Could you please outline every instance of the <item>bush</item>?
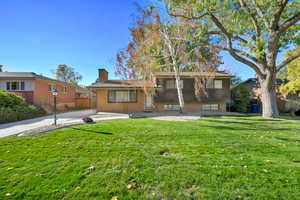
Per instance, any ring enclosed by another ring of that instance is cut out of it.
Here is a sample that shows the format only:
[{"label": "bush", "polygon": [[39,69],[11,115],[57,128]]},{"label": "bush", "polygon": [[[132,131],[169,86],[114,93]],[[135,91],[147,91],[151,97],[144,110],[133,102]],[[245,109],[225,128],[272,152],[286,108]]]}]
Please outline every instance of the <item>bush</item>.
[{"label": "bush", "polygon": [[247,88],[243,85],[240,85],[236,87],[232,90],[232,96],[233,104],[231,108],[232,108],[232,111],[244,113],[247,113],[249,110],[249,108],[251,100],[249,92]]},{"label": "bush", "polygon": [[30,105],[28,105],[25,103],[23,98],[19,97],[14,94],[2,91],[0,91],[0,123],[5,123],[17,121],[22,120],[29,119],[42,116],[46,114],[46,111],[42,108],[36,106]]},{"label": "bush", "polygon": [[23,98],[16,95],[15,94],[3,91],[0,91],[0,107],[9,107],[11,108],[15,106],[24,105],[26,104]]},{"label": "bush", "polygon": [[47,112],[43,109],[35,106],[29,105],[25,105],[23,106],[15,106],[14,108],[4,107],[0,107],[0,123],[5,123],[17,121],[22,120],[29,119],[37,117],[44,116],[46,113]]}]

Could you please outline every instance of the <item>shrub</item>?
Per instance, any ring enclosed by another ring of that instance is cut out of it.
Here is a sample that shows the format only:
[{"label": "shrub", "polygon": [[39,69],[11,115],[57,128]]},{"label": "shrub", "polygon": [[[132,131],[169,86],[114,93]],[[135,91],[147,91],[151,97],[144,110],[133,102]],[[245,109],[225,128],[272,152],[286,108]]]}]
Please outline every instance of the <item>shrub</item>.
[{"label": "shrub", "polygon": [[46,111],[42,108],[36,106],[30,105],[28,105],[25,103],[23,98],[19,97],[14,94],[2,91],[0,91],[0,123],[5,123],[17,121],[22,120],[29,119],[42,116],[46,114]]},{"label": "shrub", "polygon": [[20,105],[25,105],[25,102],[23,98],[16,95],[15,94],[3,91],[0,91],[0,107],[11,107],[9,108]]},{"label": "shrub", "polygon": [[249,110],[249,108],[251,100],[249,92],[247,88],[243,85],[240,85],[236,87],[232,90],[232,101],[233,99],[232,111],[244,113],[247,113]]},{"label": "shrub", "polygon": [[42,116],[46,114],[46,111],[43,109],[35,106],[29,105],[25,105],[21,106],[16,106],[12,108],[6,107],[0,107],[0,123],[5,123],[17,121],[22,120],[29,119]]}]

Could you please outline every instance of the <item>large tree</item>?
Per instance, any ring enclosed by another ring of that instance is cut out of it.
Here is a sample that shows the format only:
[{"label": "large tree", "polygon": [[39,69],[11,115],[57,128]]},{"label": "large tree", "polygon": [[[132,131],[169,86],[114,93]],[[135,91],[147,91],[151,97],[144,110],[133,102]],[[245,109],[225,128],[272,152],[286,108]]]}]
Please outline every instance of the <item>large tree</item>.
[{"label": "large tree", "polygon": [[61,81],[73,84],[77,84],[76,85],[82,80],[82,76],[77,72],[75,72],[75,69],[64,64],[61,64],[63,65],[59,65],[54,71],[53,69],[54,76],[55,74],[56,79]]},{"label": "large tree", "polygon": [[127,49],[120,51],[117,56],[116,70],[117,74],[130,78],[139,78],[147,81],[151,80],[153,72],[161,71],[174,72],[180,108],[180,112],[183,112],[184,108],[184,99],[182,91],[180,73],[182,71],[206,71],[215,69],[220,64],[219,60],[218,51],[209,47],[204,47],[200,45],[203,43],[207,43],[208,39],[199,34],[195,34],[198,26],[192,23],[187,24],[180,20],[168,20],[167,18],[161,19],[157,8],[153,7],[150,7],[146,9],[139,9],[140,16],[134,26],[130,28],[132,39],[127,48]]},{"label": "large tree", "polygon": [[293,48],[294,45],[300,42],[300,37],[299,33],[300,27],[299,23],[300,17],[300,0],[226,0],[222,1],[218,0],[164,0],[168,7],[169,13],[173,16],[190,20],[190,22],[201,22],[202,25],[206,25],[205,33],[210,34],[213,42],[209,46],[228,52],[236,60],[251,68],[256,72],[262,91],[263,117],[278,117],[279,113],[277,107],[275,82],[277,74],[282,69],[288,64],[300,56],[300,52],[296,52],[283,60],[279,59],[279,55],[289,48]]}]

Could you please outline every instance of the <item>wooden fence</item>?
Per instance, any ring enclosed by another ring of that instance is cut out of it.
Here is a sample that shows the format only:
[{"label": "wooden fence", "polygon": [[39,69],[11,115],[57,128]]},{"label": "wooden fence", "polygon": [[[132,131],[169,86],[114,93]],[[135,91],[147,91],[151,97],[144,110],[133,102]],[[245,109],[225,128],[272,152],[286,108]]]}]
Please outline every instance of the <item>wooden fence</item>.
[{"label": "wooden fence", "polygon": [[75,100],[75,104],[76,108],[83,109],[87,109],[91,108],[91,99],[89,98],[76,98]]}]

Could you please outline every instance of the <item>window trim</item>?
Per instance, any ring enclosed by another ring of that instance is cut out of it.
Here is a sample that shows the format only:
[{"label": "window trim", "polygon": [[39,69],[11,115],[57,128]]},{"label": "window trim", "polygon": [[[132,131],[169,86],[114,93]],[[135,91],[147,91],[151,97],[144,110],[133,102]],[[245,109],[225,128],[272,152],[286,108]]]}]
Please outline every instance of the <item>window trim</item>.
[{"label": "window trim", "polygon": [[[49,84],[48,87],[48,92],[54,92],[57,88],[55,84]],[[50,89],[51,86],[51,91]]]},{"label": "window trim", "polygon": [[62,89],[62,93],[66,94],[67,92],[68,94],[69,88],[67,86],[63,86]]},{"label": "window trim", "polygon": [[[12,81],[6,81],[6,91],[26,91],[25,86],[25,84],[26,86],[25,81],[21,80],[14,80]],[[12,83],[17,83],[17,89],[13,90],[12,87]],[[23,86],[22,88],[22,84],[23,82]]]},{"label": "window trim", "polygon": [[[206,89],[224,89],[223,84],[223,79],[208,79],[207,81],[206,79],[205,87]],[[221,86],[223,87],[219,88],[220,87],[217,88],[216,85],[216,81],[221,81]],[[212,87],[208,87],[209,84],[207,83],[210,83]]]},{"label": "window trim", "polygon": [[[214,82],[214,89],[218,89],[223,89],[223,80],[221,79],[215,79]],[[216,85],[216,81],[220,81],[221,83],[221,87],[219,87],[217,88]]]},{"label": "window trim", "polygon": [[[165,82],[165,89],[172,89],[170,90],[174,89],[177,89],[176,83],[176,79],[166,79]],[[168,81],[172,81],[174,83],[172,83],[174,87],[170,87],[172,88],[168,87],[167,88],[167,83]],[[181,79],[180,80],[181,89],[184,89],[184,81],[185,80]]]},{"label": "window trim", "polygon": [[[220,111],[220,104],[204,104],[202,106],[202,111]],[[217,110],[211,109],[214,105],[215,107],[217,105],[218,109]],[[208,106],[211,108],[209,109],[204,109],[204,106]]]},{"label": "window trim", "polygon": [[[112,104],[127,103],[137,103],[138,101],[138,90],[107,90],[107,103]],[[112,92],[123,92],[125,91],[129,92],[134,91],[135,93],[135,101],[124,101],[114,102],[110,101],[109,96],[110,96],[109,93]]]}]

